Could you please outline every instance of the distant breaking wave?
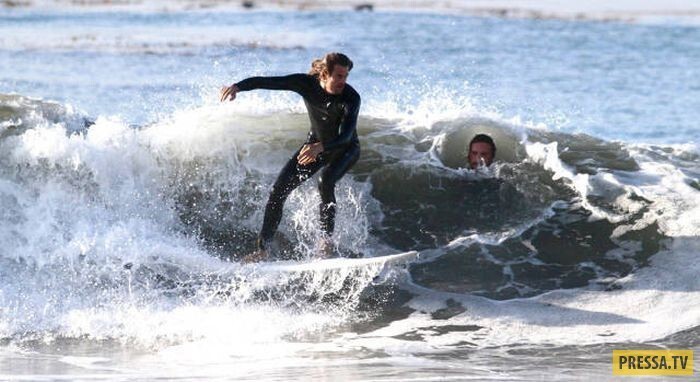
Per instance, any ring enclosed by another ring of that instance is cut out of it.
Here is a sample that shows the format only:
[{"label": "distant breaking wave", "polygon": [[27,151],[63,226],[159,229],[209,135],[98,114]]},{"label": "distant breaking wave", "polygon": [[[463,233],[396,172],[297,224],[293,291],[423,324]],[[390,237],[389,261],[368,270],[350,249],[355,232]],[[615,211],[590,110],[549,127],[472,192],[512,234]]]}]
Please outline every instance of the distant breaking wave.
[{"label": "distant breaking wave", "polygon": [[443,13],[459,13],[478,16],[506,18],[584,20],[635,22],[666,22],[670,20],[697,24],[700,14],[700,8],[692,2],[681,2],[671,3],[653,2],[642,4],[618,4],[611,6],[607,3],[599,0],[580,4],[545,4],[535,1],[514,4],[511,0],[486,2],[456,1],[444,3],[437,3],[425,0],[406,3],[392,0],[378,0],[370,2],[358,0],[337,0],[321,2],[294,0],[279,1],[261,0],[244,3],[238,2],[190,0],[168,1],[123,0],[119,1],[97,0],[68,1],[26,0],[12,1],[8,0],[0,3],[3,7],[13,9],[33,8],[48,9],[114,10],[150,12],[200,11],[223,10],[247,11],[256,10],[324,10],[393,11],[413,11]]}]

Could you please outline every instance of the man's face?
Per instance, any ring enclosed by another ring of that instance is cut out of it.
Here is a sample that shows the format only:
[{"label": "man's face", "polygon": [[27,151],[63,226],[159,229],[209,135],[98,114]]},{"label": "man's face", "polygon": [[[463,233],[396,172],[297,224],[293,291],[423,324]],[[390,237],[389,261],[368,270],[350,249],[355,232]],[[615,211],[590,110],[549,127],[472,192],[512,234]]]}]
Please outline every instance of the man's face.
[{"label": "man's face", "polygon": [[325,83],[324,88],[328,93],[333,94],[341,94],[345,86],[349,71],[348,67],[343,66],[339,65],[335,65],[332,72],[326,79]]},{"label": "man's face", "polygon": [[475,142],[471,144],[469,153],[468,157],[470,166],[472,169],[476,169],[482,162],[487,166],[491,164],[493,160],[494,155],[490,144],[483,142]]}]

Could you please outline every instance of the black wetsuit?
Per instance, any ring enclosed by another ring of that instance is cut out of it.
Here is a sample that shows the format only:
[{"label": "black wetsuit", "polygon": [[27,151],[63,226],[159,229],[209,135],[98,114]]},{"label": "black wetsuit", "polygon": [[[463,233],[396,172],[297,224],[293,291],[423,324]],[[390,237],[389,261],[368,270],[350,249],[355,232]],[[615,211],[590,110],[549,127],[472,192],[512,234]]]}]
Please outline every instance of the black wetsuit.
[{"label": "black wetsuit", "polygon": [[294,91],[303,97],[309,115],[311,126],[306,143],[322,142],[324,150],[311,164],[300,165],[297,160],[301,148],[296,151],[281,171],[272,189],[265,211],[264,220],[258,243],[260,249],[264,249],[266,244],[271,240],[281,220],[284,202],[290,193],[304,181],[325,166],[319,181],[319,189],[321,197],[320,213],[322,229],[329,235],[333,233],[335,218],[335,202],[334,188],[337,181],[358,161],[360,149],[356,126],[360,105],[360,96],[351,86],[346,84],[342,93],[337,95],[330,94],[321,87],[318,77],[306,74],[294,74],[280,77],[252,77],[235,84],[241,92],[256,89],[283,90]]}]

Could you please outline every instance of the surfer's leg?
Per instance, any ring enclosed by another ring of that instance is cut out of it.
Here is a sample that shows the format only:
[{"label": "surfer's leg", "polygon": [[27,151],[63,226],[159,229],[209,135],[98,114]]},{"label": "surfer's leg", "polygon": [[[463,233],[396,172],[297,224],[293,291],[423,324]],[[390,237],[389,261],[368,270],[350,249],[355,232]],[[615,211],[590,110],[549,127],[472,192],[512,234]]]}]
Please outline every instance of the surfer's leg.
[{"label": "surfer's leg", "polygon": [[321,197],[320,216],[321,227],[328,236],[332,235],[334,230],[336,209],[336,201],[334,191],[335,185],[356,162],[359,159],[360,151],[359,145],[353,145],[343,153],[337,157],[332,159],[329,164],[323,171],[319,181],[319,189]]},{"label": "surfer's leg", "polygon": [[291,192],[323,166],[322,161],[317,161],[304,166],[298,164],[297,157],[299,154],[299,149],[287,163],[280,172],[276,181],[272,188],[265,210],[263,225],[261,231],[258,241],[258,248],[262,250],[273,237],[277,229],[282,217],[284,203]]}]

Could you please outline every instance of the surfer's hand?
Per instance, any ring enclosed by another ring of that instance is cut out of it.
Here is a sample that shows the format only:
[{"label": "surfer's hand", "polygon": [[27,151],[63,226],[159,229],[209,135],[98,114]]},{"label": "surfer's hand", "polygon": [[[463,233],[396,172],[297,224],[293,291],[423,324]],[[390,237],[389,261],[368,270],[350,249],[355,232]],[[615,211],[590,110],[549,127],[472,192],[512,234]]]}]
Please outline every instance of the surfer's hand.
[{"label": "surfer's hand", "polygon": [[297,158],[299,165],[306,165],[312,163],[316,160],[318,155],[323,152],[324,148],[321,142],[318,142],[310,144],[305,144],[302,148]]},{"label": "surfer's hand", "polygon": [[222,87],[220,91],[220,101],[222,102],[228,100],[233,101],[236,97],[236,95],[239,90],[239,88],[234,84],[232,85],[227,87],[227,86]]}]

